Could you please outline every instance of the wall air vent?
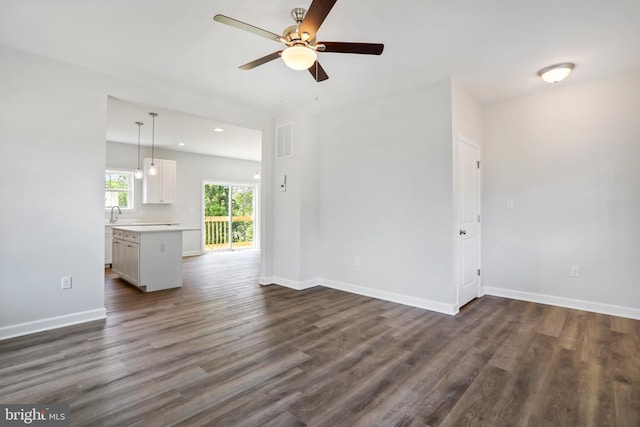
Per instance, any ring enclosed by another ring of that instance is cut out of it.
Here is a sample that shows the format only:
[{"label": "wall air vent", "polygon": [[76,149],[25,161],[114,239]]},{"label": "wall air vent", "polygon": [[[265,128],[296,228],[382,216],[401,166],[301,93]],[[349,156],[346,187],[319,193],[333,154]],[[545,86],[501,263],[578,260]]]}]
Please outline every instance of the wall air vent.
[{"label": "wall air vent", "polygon": [[282,159],[286,158],[293,157],[292,123],[288,123],[277,127],[276,132],[276,159]]}]

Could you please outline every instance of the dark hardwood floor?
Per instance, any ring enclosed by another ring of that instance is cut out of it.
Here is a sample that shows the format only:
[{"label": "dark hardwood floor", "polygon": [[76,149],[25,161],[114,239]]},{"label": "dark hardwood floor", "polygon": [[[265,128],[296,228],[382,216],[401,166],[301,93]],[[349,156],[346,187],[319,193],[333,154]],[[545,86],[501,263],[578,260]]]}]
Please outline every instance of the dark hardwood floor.
[{"label": "dark hardwood floor", "polygon": [[184,288],[145,294],[122,282],[107,269],[106,292],[108,319],[0,342],[0,403],[70,403],[72,426],[219,426],[523,426],[640,426],[640,321],[487,296],[469,304],[454,317],[325,288],[296,291],[277,286],[257,286],[259,254],[255,251],[186,258],[184,264]]}]

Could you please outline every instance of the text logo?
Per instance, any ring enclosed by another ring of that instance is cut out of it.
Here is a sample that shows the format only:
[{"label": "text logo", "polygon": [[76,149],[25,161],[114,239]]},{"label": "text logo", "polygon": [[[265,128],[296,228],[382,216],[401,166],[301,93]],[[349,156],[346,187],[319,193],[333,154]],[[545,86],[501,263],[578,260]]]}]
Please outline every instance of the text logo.
[{"label": "text logo", "polygon": [[69,413],[70,415],[69,405],[63,404],[0,404],[0,427],[22,426],[57,427],[69,427]]}]

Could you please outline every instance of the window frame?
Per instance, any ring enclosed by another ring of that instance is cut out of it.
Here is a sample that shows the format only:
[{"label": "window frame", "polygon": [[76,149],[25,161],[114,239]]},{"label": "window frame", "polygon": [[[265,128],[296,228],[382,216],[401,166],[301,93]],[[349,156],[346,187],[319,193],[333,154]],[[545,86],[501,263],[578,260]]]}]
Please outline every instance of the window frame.
[{"label": "window frame", "polygon": [[[135,182],[134,171],[130,170],[123,169],[109,168],[105,168],[104,191],[105,198],[107,193],[127,193],[127,197],[128,203],[127,207],[119,206],[122,211],[135,211]],[[127,177],[128,186],[127,190],[112,189],[108,189],[106,183],[106,174],[112,174],[123,175]],[[112,206],[104,206],[105,211],[110,211],[112,208]]]}]

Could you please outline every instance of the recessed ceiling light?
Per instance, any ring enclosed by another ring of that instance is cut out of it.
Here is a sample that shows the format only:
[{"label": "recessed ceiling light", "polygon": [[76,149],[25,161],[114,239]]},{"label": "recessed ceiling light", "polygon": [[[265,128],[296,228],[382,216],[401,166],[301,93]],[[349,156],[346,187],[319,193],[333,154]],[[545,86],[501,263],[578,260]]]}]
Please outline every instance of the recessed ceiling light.
[{"label": "recessed ceiling light", "polygon": [[220,128],[215,128],[214,131],[217,132],[224,132],[224,129]]},{"label": "recessed ceiling light", "polygon": [[186,144],[182,142],[181,142],[177,144],[180,146],[184,146]]},{"label": "recessed ceiling light", "polygon": [[556,83],[561,81],[567,77],[575,67],[575,64],[571,63],[561,63],[550,66],[544,68],[539,71],[538,74],[543,81],[551,83]]}]

